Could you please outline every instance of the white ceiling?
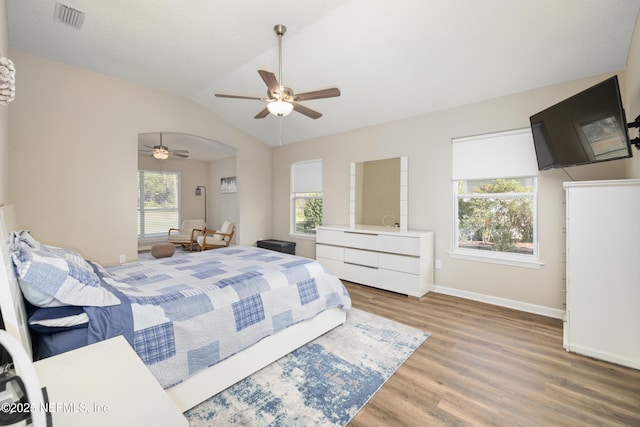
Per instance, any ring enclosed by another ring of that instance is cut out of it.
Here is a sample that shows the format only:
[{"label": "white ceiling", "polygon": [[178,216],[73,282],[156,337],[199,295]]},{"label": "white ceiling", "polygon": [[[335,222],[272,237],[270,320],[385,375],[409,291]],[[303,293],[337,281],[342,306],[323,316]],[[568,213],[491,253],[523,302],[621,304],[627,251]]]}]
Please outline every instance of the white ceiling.
[{"label": "white ceiling", "polygon": [[[55,0],[8,0],[9,47],[191,98],[270,146],[300,141],[576,79],[624,69],[639,8],[640,0],[545,0],[529,1],[507,0],[187,0],[62,0],[68,5],[87,13],[81,30],[53,21]],[[264,97],[267,89],[256,71],[262,67],[278,74],[277,38],[273,30],[275,23],[288,26],[283,41],[283,83],[298,93],[335,86],[342,91],[341,97],[302,102],[325,115],[316,121],[295,112],[284,118],[253,119],[265,105],[259,101],[215,98],[216,91]]]}]

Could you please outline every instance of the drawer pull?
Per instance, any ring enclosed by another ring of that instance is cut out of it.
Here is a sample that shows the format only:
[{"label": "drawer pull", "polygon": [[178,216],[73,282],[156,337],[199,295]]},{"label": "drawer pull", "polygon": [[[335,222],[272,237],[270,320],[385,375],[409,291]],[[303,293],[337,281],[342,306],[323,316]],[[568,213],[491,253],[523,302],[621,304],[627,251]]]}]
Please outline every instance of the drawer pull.
[{"label": "drawer pull", "polygon": [[346,264],[363,267],[374,269],[378,270],[378,267],[361,264],[347,261],[344,261],[344,264]]}]

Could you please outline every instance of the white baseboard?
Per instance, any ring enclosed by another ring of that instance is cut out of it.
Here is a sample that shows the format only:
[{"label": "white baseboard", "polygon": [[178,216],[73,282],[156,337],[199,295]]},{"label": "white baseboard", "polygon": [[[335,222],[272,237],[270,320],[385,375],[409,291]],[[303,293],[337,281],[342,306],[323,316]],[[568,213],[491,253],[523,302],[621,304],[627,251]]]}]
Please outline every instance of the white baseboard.
[{"label": "white baseboard", "polygon": [[562,319],[566,311],[534,304],[526,303],[520,301],[503,298],[467,291],[436,285],[433,291],[435,292],[481,302],[522,311],[545,316],[553,318]]},{"label": "white baseboard", "polygon": [[640,369],[640,361],[635,360],[631,357],[625,357],[619,354],[606,352],[600,349],[574,345],[569,344],[567,351],[568,351],[609,362],[636,369]]}]

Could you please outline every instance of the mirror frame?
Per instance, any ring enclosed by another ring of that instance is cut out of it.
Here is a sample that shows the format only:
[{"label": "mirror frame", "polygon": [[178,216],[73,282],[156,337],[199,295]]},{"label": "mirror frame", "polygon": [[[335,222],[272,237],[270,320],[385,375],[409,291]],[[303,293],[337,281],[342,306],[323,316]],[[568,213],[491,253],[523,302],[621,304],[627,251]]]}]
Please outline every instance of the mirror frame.
[{"label": "mirror frame", "polygon": [[[408,156],[400,156],[400,220],[399,218],[400,227],[399,228],[401,232],[407,232],[408,228]],[[350,197],[349,204],[350,208],[349,215],[349,227],[354,230],[358,224],[355,223],[356,213],[356,202],[355,198],[356,190],[356,162],[350,162]]]}]

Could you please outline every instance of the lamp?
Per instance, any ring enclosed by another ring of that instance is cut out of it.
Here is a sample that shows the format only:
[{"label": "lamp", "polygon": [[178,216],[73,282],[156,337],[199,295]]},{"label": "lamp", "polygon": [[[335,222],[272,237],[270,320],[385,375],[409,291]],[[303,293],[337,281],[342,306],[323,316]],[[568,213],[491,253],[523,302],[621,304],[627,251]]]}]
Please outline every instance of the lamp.
[{"label": "lamp", "polygon": [[156,148],[153,153],[153,157],[160,160],[165,160],[167,159],[169,155],[169,151],[165,148],[163,147],[159,147],[161,148]]},{"label": "lamp", "polygon": [[206,212],[207,208],[206,191],[206,186],[204,186],[198,185],[195,190],[195,195],[197,196],[201,196],[202,194],[202,190],[200,189],[204,189],[204,205],[205,203],[204,210],[204,215],[205,225],[207,221],[207,216]]},{"label": "lamp", "polygon": [[15,98],[15,68],[13,62],[9,59],[3,56],[0,56],[0,105],[7,105]]},{"label": "lamp", "polygon": [[293,104],[281,100],[277,100],[268,103],[267,108],[270,113],[279,117],[286,116],[292,112],[293,108]]}]

